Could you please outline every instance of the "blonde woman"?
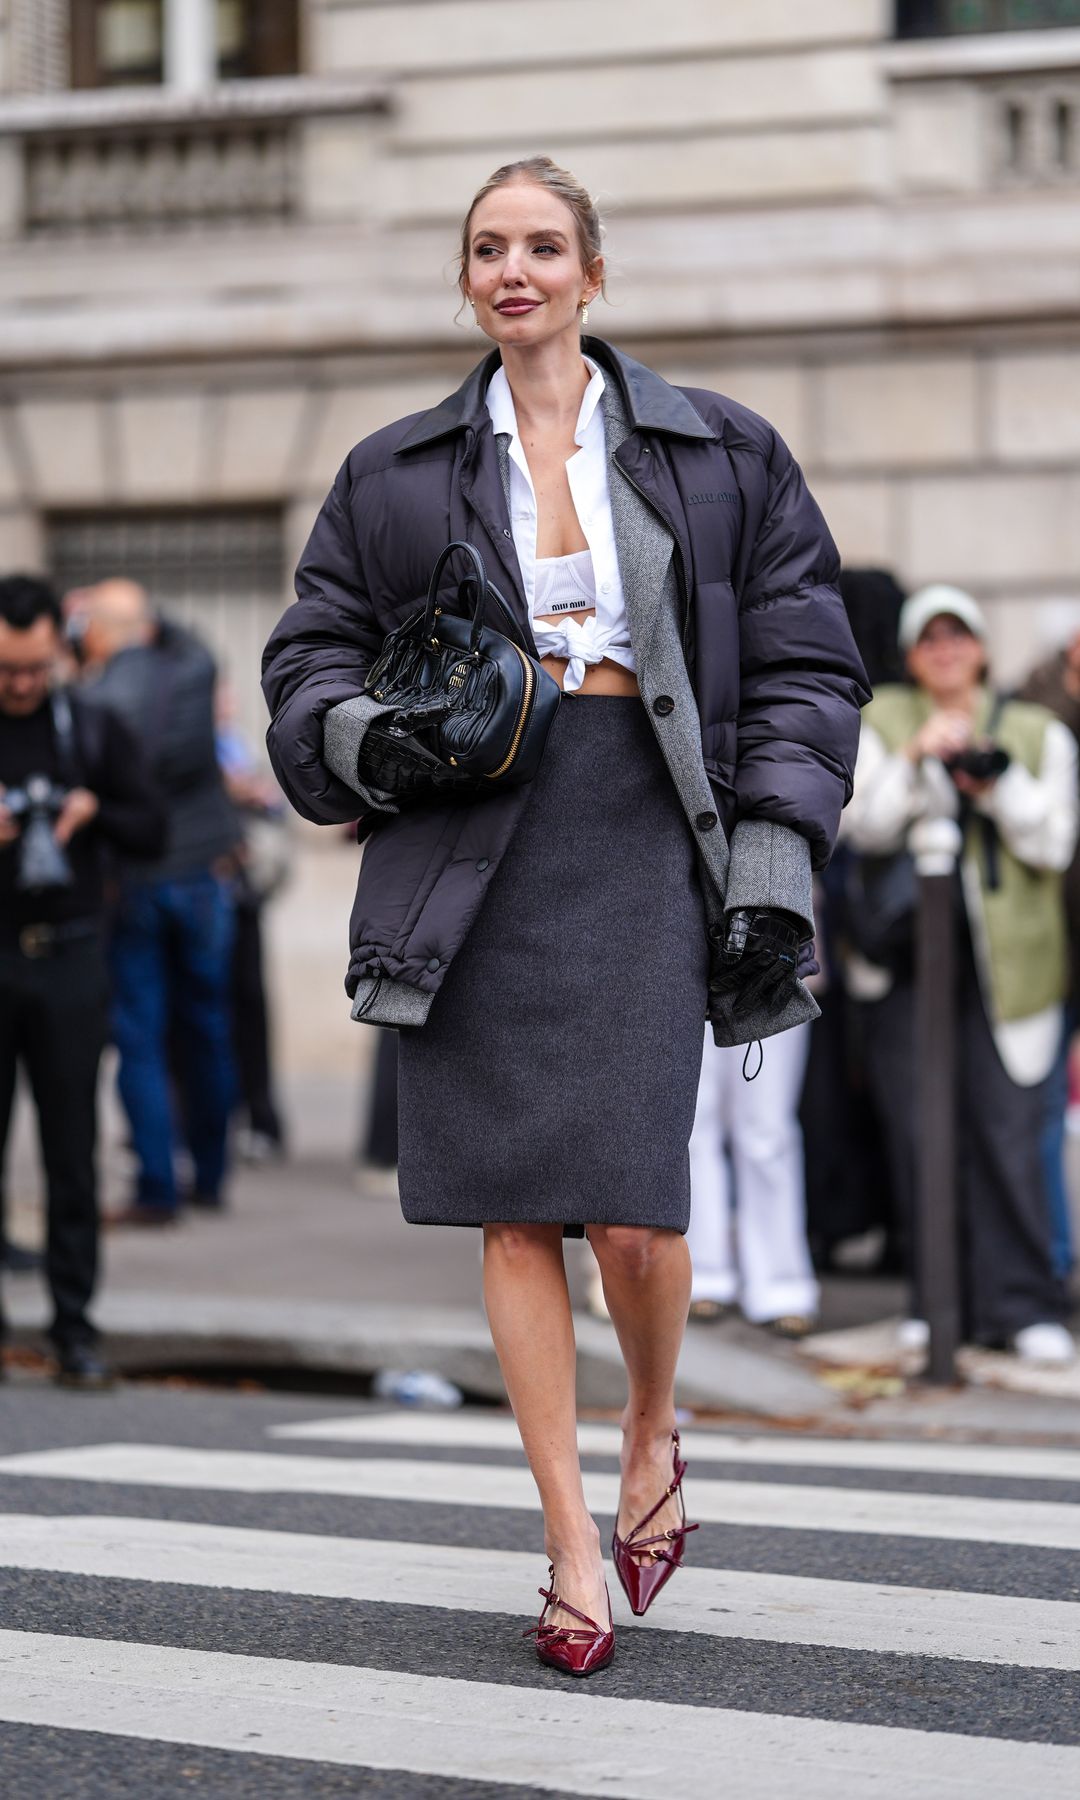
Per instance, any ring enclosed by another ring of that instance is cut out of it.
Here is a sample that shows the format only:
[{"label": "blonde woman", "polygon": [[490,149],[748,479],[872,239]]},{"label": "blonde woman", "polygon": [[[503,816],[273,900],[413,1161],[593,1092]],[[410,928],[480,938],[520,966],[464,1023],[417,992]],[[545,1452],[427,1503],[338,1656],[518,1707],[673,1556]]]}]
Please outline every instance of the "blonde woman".
[{"label": "blonde woman", "polygon": [[[811,868],[827,858],[850,783],[864,679],[838,597],[836,548],[789,452],[767,422],[713,393],[678,388],[582,329],[604,286],[600,220],[587,193],[571,174],[539,156],[498,170],[470,204],[461,235],[460,291],[491,348],[460,388],[432,410],[391,424],[351,452],[318,519],[298,573],[298,601],[274,632],[264,661],[274,767],[301,813],[324,822],[362,816],[367,839],[353,921],[349,985],[358,1015],[400,1028],[400,1198],[408,1221],[483,1228],[485,1298],[491,1330],[542,1507],[550,1574],[536,1639],[540,1659],[576,1676],[605,1667],[615,1650],[598,1530],[585,1501],[576,1440],[575,1343],[561,1239],[588,1232],[629,1376],[614,1563],[635,1612],[642,1614],[681,1563],[687,1530],[673,1384],[690,1294],[688,1148],[707,1011],[722,1042],[765,1036],[814,1016],[795,962],[812,935]],[[478,803],[401,810],[357,775],[365,733],[380,731],[380,708],[362,685],[386,634],[414,609],[438,554],[452,538],[475,543],[510,605],[520,645],[541,658],[564,692],[536,780]]]}]

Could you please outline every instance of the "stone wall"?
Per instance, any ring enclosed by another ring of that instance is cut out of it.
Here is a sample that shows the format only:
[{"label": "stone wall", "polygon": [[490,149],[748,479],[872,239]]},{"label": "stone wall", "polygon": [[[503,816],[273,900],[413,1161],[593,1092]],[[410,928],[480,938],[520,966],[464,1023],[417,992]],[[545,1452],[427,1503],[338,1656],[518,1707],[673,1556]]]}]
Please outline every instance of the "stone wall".
[{"label": "stone wall", "polygon": [[617,203],[621,214],[666,211],[673,205],[707,206],[858,196],[877,191],[883,179],[884,98],[875,55],[889,9],[879,0],[821,0],[812,7],[793,7],[785,0],[672,0],[659,10],[652,0],[520,0],[505,6],[486,0],[422,0],[408,5],[323,4],[313,9],[311,40],[316,67],[392,80],[396,103],[379,203],[394,222],[458,219],[463,199],[502,161],[543,149],[580,172],[592,190]]},{"label": "stone wall", "polygon": [[0,93],[54,90],[64,85],[68,56],[68,21],[66,0],[0,0]]},{"label": "stone wall", "polygon": [[[807,345],[782,357],[745,361],[700,348],[649,346],[648,358],[671,379],[728,392],[772,420],[802,460],[847,561],[890,565],[910,582],[941,578],[971,586],[989,603],[1006,669],[1015,674],[1045,637],[1062,629],[1062,602],[1080,600],[1080,332],[1069,342],[854,354]],[[318,504],[352,443],[388,419],[433,403],[458,382],[473,359],[471,351],[389,377],[377,359],[254,370],[206,364],[176,374],[117,368],[106,383],[65,380],[63,393],[27,390],[0,410],[0,563],[36,561],[37,519],[51,507],[210,505],[224,501],[285,503],[290,560],[298,553]]]},{"label": "stone wall", "polygon": [[[726,390],[773,421],[801,458],[848,561],[889,564],[908,582],[943,577],[974,587],[991,609],[999,668],[1010,677],[1080,619],[1080,314],[1077,283],[1078,170],[1056,163],[1053,123],[1080,80],[1080,32],[1035,32],[955,44],[892,46],[887,0],[304,0],[307,76],[187,99],[164,93],[57,95],[13,46],[12,17],[39,23],[61,0],[0,0],[0,569],[39,564],[49,510],[269,505],[281,508],[290,567],[340,461],[358,437],[454,388],[486,346],[455,318],[455,227],[473,189],[503,159],[544,149],[574,167],[607,209],[611,306],[596,306],[590,325],[675,380]],[[339,982],[355,846],[299,828],[298,885],[274,921],[280,1036],[292,1067],[345,1070],[371,1043],[349,1025]],[[198,211],[200,135],[226,134],[230,192],[248,180],[252,140],[268,122],[285,159],[288,216],[221,216],[222,180]],[[231,669],[251,734],[263,731],[256,647],[289,593],[210,608],[203,620]],[[152,135],[153,160],[132,147]]]},{"label": "stone wall", "polygon": [[[1013,674],[1080,603],[1080,327],[1076,283],[1077,170],[1047,130],[1080,81],[1080,32],[1033,32],[955,43],[891,45],[885,0],[724,0],[395,0],[307,0],[307,78],[260,85],[259,111],[289,134],[296,204],[287,219],[190,220],[131,230],[94,220],[92,190],[84,223],[34,233],[21,213],[20,158],[58,133],[130,131],[154,96],[48,96],[0,105],[0,564],[35,561],[48,508],[270,502],[283,507],[291,555],[349,445],[389,418],[437,400],[485,348],[473,330],[455,322],[454,227],[470,193],[498,162],[542,147],[572,165],[607,207],[611,307],[597,306],[591,324],[674,379],[724,389],[771,418],[801,456],[848,560],[886,562],[910,582],[941,576],[972,586],[991,606],[1002,665]],[[186,108],[162,95],[157,129],[189,134],[256,103],[238,92]],[[14,0],[0,0],[0,90],[12,67],[4,46]]]}]

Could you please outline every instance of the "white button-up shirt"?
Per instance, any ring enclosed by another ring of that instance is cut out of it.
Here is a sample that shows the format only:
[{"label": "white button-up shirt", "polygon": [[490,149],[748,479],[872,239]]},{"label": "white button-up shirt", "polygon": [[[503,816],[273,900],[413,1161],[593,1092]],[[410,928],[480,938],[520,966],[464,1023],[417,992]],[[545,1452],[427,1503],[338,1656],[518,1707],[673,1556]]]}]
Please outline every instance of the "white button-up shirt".
[{"label": "white button-up shirt", "polygon": [[504,370],[500,365],[487,389],[486,403],[495,434],[509,434],[511,526],[539,655],[568,659],[564,688],[570,693],[581,687],[586,666],[610,659],[633,673],[635,666],[617,557],[608,486],[607,450],[601,399],[605,384],[601,369],[590,359],[585,359],[591,378],[583,396],[574,435],[577,450],[566,462],[567,478],[580,525],[592,557],[596,592],[595,611],[582,622],[566,617],[544,619],[535,613],[536,575],[537,503],[531,473],[519,436],[512,392]]}]

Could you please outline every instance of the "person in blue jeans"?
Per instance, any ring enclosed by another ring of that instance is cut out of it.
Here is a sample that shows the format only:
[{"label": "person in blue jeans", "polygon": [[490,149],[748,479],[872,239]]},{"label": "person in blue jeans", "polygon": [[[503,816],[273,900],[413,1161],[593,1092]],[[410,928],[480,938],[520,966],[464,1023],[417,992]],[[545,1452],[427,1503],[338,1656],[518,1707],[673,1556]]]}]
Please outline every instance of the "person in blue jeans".
[{"label": "person in blue jeans", "polygon": [[[187,1197],[191,1204],[220,1205],[226,1166],[227,1133],[234,1088],[231,1042],[231,971],[234,935],[234,908],[229,884],[208,869],[173,880],[125,882],[115,916],[110,951],[113,990],[112,1031],[120,1055],[119,1092],[129,1120],[139,1169],[138,1205],[172,1217],[179,1208],[173,1155],[177,1135],[185,1141],[194,1165],[194,1185]],[[174,1089],[181,1117],[174,1123]]]},{"label": "person in blue jeans", "polygon": [[117,712],[138,736],[165,798],[169,827],[164,853],[154,864],[126,864],[121,873],[110,941],[113,1036],[120,1056],[119,1087],[140,1172],[132,1204],[110,1222],[137,1225],[164,1224],[176,1219],[181,1199],[176,1180],[176,1149],[186,1143],[194,1166],[193,1188],[184,1197],[191,1205],[222,1206],[227,1163],[228,1125],[235,1085],[231,1038],[231,968],[235,922],[233,888],[239,822],[225,791],[216,756],[214,705],[216,671],[212,655],[194,635],[154,615],[145,590],[132,581],[113,579],[68,596],[69,624],[97,698]]}]

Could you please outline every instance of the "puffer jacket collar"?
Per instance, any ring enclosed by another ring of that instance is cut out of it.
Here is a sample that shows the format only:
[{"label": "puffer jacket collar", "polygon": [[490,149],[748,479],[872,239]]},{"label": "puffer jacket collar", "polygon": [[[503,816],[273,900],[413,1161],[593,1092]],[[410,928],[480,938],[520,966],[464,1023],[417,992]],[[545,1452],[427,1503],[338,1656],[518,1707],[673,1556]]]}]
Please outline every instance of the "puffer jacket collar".
[{"label": "puffer jacket collar", "polygon": [[[601,339],[585,337],[581,349],[616,379],[630,429],[654,431],[685,439],[716,441],[716,434],[703,419],[686,396],[655,373]],[[502,358],[497,348],[474,368],[459,389],[417,420],[396,447],[399,455],[479,425],[486,419],[485,392]]]}]

